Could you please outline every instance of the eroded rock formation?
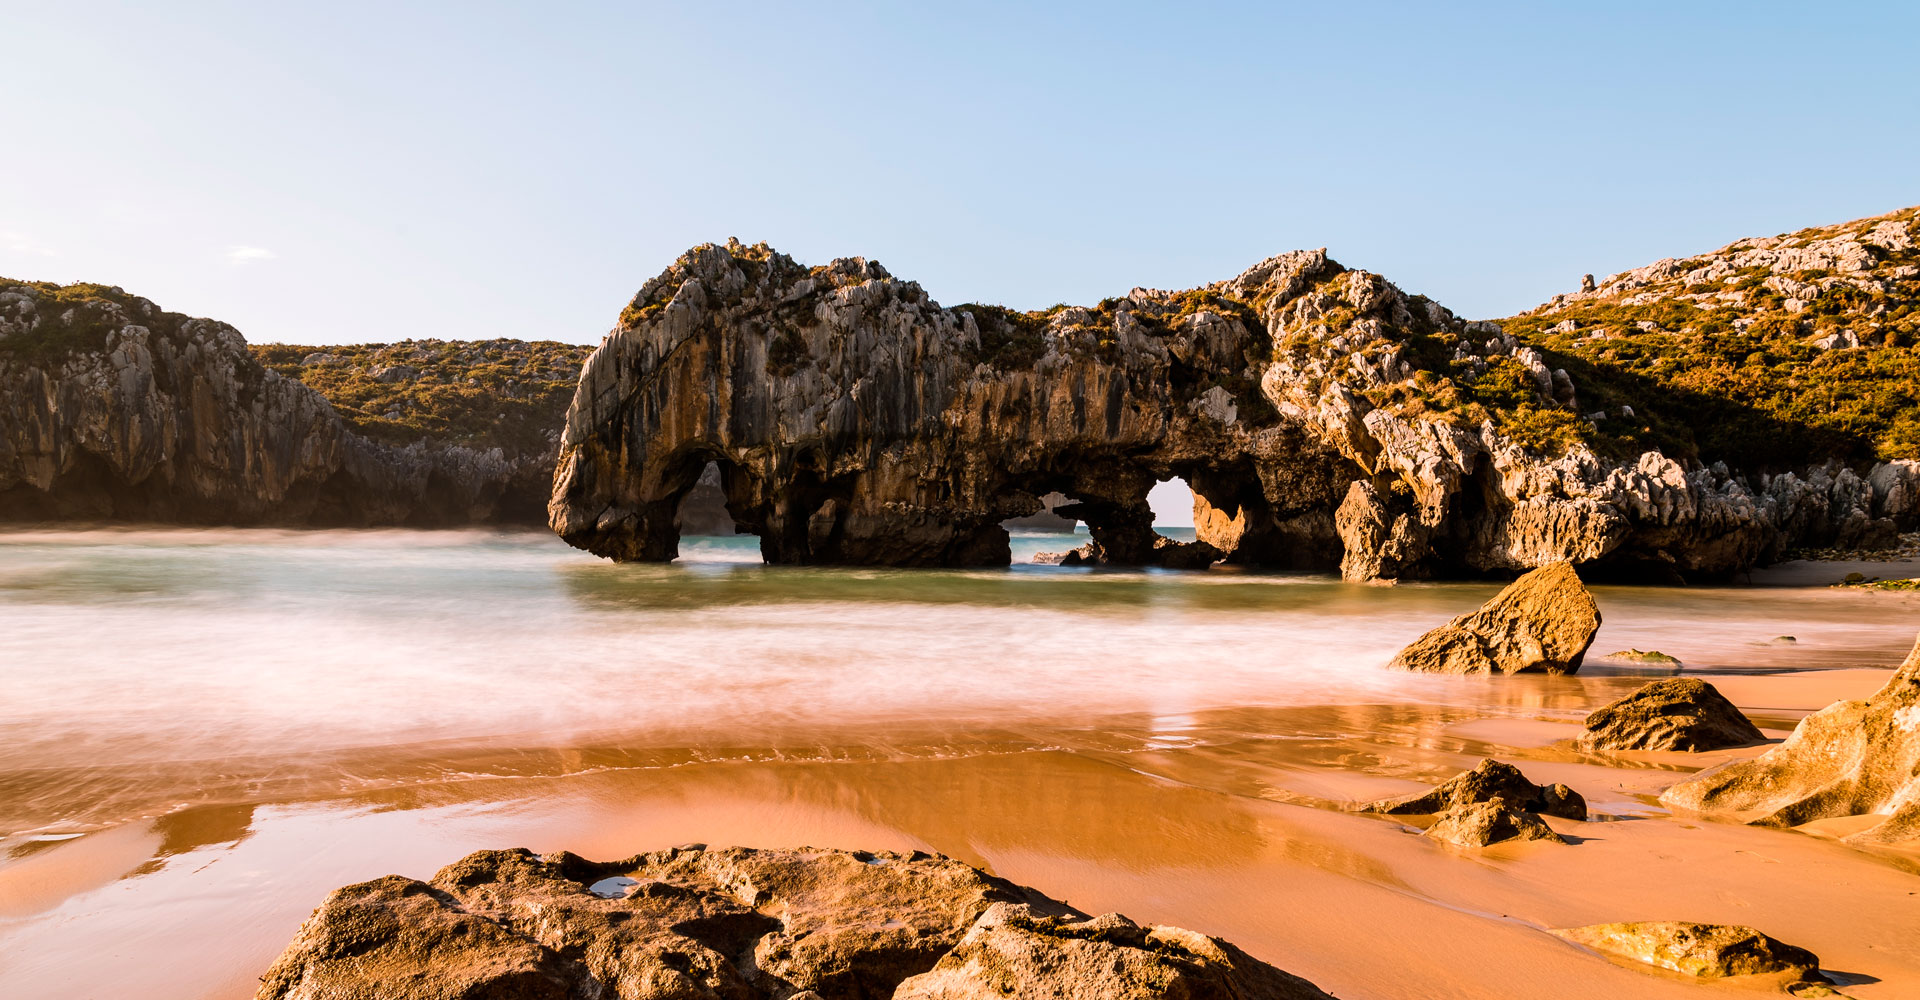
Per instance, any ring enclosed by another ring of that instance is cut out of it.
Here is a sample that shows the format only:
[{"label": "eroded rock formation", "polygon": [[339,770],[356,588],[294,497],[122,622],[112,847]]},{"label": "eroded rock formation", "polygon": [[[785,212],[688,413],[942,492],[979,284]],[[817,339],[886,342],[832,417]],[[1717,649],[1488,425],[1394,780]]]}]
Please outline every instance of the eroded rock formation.
[{"label": "eroded rock formation", "polygon": [[323,397],[305,385],[262,367],[231,325],[170,313],[116,288],[0,282],[0,484],[0,519],[123,520],[209,524],[266,524],[300,526],[456,525],[525,517],[534,512],[514,494],[546,460],[518,461],[498,450],[416,443],[405,446],[375,443],[350,429]]},{"label": "eroded rock formation", "polygon": [[1231,279],[1181,293],[1143,289],[1091,306],[1022,313],[986,306],[940,307],[918,286],[858,257],[808,268],[764,246],[698,246],[643,286],[587,366],[567,421],[549,510],[551,526],[570,543],[613,559],[666,561],[676,554],[675,508],[709,462],[718,464],[731,514],[773,562],[993,566],[1009,559],[1003,520],[1035,514],[1050,491],[1075,497],[1102,562],[1196,564],[1203,556],[1156,544],[1146,494],[1156,481],[1180,475],[1195,490],[1197,536],[1231,563],[1340,570],[1351,579],[1515,572],[1562,561],[1668,576],[1728,574],[1778,556],[1789,544],[1886,533],[1916,502],[1912,467],[1886,463],[1865,476],[1839,465],[1757,479],[1649,451],[1623,461],[1604,459],[1566,429],[1580,425],[1577,384],[1494,323],[1467,323],[1436,303],[1309,250],[1275,256]]},{"label": "eroded rock formation", "polygon": [[687,847],[598,864],[565,853],[539,858],[523,850],[478,852],[442,870],[428,884],[394,875],[334,891],[262,979],[261,1000],[316,1000],[355,997],[569,1000],[573,998],[710,997],[732,1000],[846,1000],[1028,996],[1206,1000],[1327,1000],[1312,984],[1261,963],[1223,941],[1173,927],[1143,928],[1114,913],[1091,918],[1064,904],[949,859],[921,854]]},{"label": "eroded rock formation", "polygon": [[1601,622],[1599,609],[1570,564],[1561,561],[1526,573],[1480,608],[1427,632],[1396,655],[1391,665],[1410,670],[1453,674],[1537,672],[1575,673]]},{"label": "eroded rock formation", "polygon": [[1628,696],[1588,714],[1582,732],[1572,742],[1580,750],[1647,750],[1704,751],[1750,745],[1766,739],[1756,726],[1710,684],[1696,678],[1671,678],[1652,682]]},{"label": "eroded rock formation", "polygon": [[1671,787],[1660,797],[1663,804],[1690,811],[1763,825],[1790,827],[1829,817],[1872,815],[1888,817],[1879,824],[1845,839],[1854,844],[1913,844],[1920,841],[1920,646],[1920,642],[1883,688],[1867,699],[1839,701],[1804,719],[1784,742],[1756,758],[1724,765]]}]

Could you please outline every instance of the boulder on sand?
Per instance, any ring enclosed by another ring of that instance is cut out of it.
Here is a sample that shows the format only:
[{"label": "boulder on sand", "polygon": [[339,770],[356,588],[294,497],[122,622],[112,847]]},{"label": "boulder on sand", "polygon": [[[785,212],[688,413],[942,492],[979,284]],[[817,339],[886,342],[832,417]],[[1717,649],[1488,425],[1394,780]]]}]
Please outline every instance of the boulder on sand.
[{"label": "boulder on sand", "polygon": [[1583,732],[1573,740],[1576,750],[1653,750],[1704,751],[1750,745],[1766,738],[1736,707],[1709,684],[1696,678],[1669,678],[1649,683],[1635,692],[1587,715]]},{"label": "boulder on sand", "polygon": [[1457,775],[1424,792],[1396,798],[1380,800],[1359,807],[1358,811],[1402,815],[1440,814],[1460,806],[1502,800],[1514,809],[1583,821],[1588,817],[1584,798],[1564,784],[1543,786],[1532,783],[1516,766],[1490,759],[1483,759],[1475,768]]},{"label": "boulder on sand", "polygon": [[1114,913],[1093,919],[1057,901],[947,858],[918,853],[727,849],[688,846],[601,864],[564,853],[538,857],[524,850],[478,852],[438,872],[429,884],[393,875],[334,891],[261,980],[261,1000],[568,1000],[579,997],[724,997],[733,1000],[864,1000],[877,997],[951,998],[1015,996],[1299,1000],[1330,1000],[1322,991],[1211,937],[1173,928],[1142,929]]},{"label": "boulder on sand", "polygon": [[1790,827],[1829,817],[1881,814],[1889,818],[1877,826],[1844,839],[1856,845],[1920,843],[1920,647],[1920,642],[1884,687],[1867,699],[1840,701],[1804,719],[1783,743],[1752,760],[1730,763],[1672,786],[1660,798],[1669,807],[1762,825]]},{"label": "boulder on sand", "polygon": [[1504,798],[1491,801],[1466,804],[1455,806],[1440,814],[1436,822],[1424,832],[1426,836],[1462,847],[1480,847],[1512,840],[1532,841],[1541,840],[1557,843],[1566,843],[1563,839],[1534,814],[1513,808]]},{"label": "boulder on sand", "polygon": [[1818,977],[1819,959],[1807,950],[1783,943],[1750,927],[1671,921],[1613,923],[1550,931],[1557,936],[1600,952],[1702,978],[1756,975],[1779,975],[1802,981]]},{"label": "boulder on sand", "polygon": [[1416,671],[1461,674],[1536,671],[1559,674],[1576,672],[1601,622],[1600,611],[1569,562],[1559,562],[1525,573],[1478,610],[1427,632],[1397,655],[1390,665]]}]

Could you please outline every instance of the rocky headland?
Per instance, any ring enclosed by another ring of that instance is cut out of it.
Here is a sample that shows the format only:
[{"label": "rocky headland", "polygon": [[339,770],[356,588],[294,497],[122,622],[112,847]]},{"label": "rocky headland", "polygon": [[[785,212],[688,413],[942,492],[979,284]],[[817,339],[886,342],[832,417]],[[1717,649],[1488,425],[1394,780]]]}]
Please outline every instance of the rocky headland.
[{"label": "rocky headland", "polygon": [[9,417],[0,428],[0,519],[296,526],[442,526],[540,523],[559,425],[584,349],[555,344],[422,342],[345,348],[249,347],[238,331],[225,323],[173,313],[113,286],[0,281],[0,406]]},{"label": "rocky headland", "polygon": [[[676,555],[676,506],[709,468],[718,471],[732,519],[757,535],[769,562],[972,566],[1009,560],[1004,520],[1037,514],[1049,492],[1075,499],[1059,512],[1087,522],[1095,543],[1085,558],[1115,564],[1203,565],[1216,559],[1259,566],[1338,569],[1349,579],[1506,574],[1566,560],[1596,572],[1665,580],[1728,576],[1802,547],[1890,545],[1920,517],[1920,446],[1913,421],[1920,260],[1912,211],[1763,240],[1616,275],[1506,322],[1468,322],[1431,300],[1311,250],[1274,256],[1227,280],[1180,292],[1139,288],[1099,303],[1022,313],[991,305],[939,306],[920,286],[860,257],[809,268],[764,245],[700,245],[644,285],[586,367],[567,419],[549,510],[551,527],[572,544],[613,559],[659,561]],[[1154,535],[1146,491],[1177,475],[1195,490],[1198,543],[1170,544]]]}]

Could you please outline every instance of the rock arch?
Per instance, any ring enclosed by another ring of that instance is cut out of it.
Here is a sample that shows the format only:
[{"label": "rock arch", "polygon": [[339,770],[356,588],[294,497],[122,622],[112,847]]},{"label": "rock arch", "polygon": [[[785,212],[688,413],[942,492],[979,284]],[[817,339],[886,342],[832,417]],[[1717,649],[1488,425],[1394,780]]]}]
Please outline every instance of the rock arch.
[{"label": "rock arch", "polygon": [[[1351,469],[1326,476],[1287,467],[1337,468],[1341,456],[1280,419],[1256,388],[1271,346],[1245,301],[1223,293],[1135,292],[1126,298],[1034,316],[992,307],[941,308],[914,283],[895,279],[876,263],[854,258],[810,269],[766,248],[733,244],[697,248],[644,287],[587,367],[566,429],[550,512],[552,525],[568,542],[615,559],[665,561],[677,552],[673,511],[709,461],[725,465],[727,506],[741,526],[759,535],[768,562],[956,566],[1002,565],[1010,555],[1001,521],[1041,511],[1043,494],[1059,491],[1080,501],[1062,513],[1086,522],[1106,562],[1195,564],[1205,555],[1232,557],[1244,539],[1258,540],[1256,564],[1333,565],[1339,560],[1331,530],[1292,531],[1285,521],[1315,511],[1326,529]],[[1147,493],[1159,480],[1178,475],[1234,526],[1201,530],[1219,551],[1172,546],[1153,532]],[[1323,254],[1306,254],[1286,274],[1338,272]]]},{"label": "rock arch", "polygon": [[[726,507],[739,527],[758,535],[768,562],[927,566],[1003,565],[1010,559],[1004,520],[1036,513],[1049,491],[1077,498],[1063,513],[1088,522],[1100,560],[1123,564],[1204,565],[1216,558],[1262,568],[1339,569],[1349,579],[1505,574],[1563,560],[1594,567],[1664,566],[1674,577],[1724,577],[1801,541],[1910,523],[1912,467],[1895,462],[1863,477],[1841,466],[1767,478],[1673,461],[1657,452],[1611,461],[1576,443],[1554,456],[1531,450],[1464,397],[1454,378],[1522,372],[1501,385],[1535,413],[1578,414],[1577,385],[1494,323],[1472,323],[1371,273],[1345,269],[1320,250],[1277,255],[1229,280],[1186,291],[1136,290],[1094,305],[1021,313],[995,306],[939,306],[919,287],[860,257],[809,268],[761,244],[697,246],[643,286],[584,369],[564,430],[548,513],[550,526],[569,543],[612,559],[666,561],[677,554],[676,508],[709,462],[723,467]],[[1174,545],[1154,534],[1147,491],[1169,476],[1184,477],[1195,492],[1198,544]]]}]

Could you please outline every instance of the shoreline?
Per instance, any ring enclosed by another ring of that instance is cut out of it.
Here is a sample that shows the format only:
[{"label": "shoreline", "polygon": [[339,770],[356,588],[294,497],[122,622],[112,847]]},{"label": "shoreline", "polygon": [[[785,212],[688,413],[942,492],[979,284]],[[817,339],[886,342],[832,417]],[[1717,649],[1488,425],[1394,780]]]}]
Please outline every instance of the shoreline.
[{"label": "shoreline", "polygon": [[[1864,1000],[1901,996],[1920,986],[1920,922],[1908,895],[1920,887],[1920,853],[1860,851],[1833,843],[1834,831],[1781,831],[1678,819],[1653,802],[1662,787],[1708,765],[1761,752],[1576,754],[1555,740],[1572,732],[1577,708],[1518,705],[1506,713],[1403,705],[1296,709],[1296,727],[1330,735],[1113,750],[1049,750],[867,761],[742,761],[404,785],[319,799],[199,806],[39,850],[0,869],[0,985],[10,994],[135,992],[152,997],[242,997],[318,900],[334,886],[394,872],[421,877],[474,848],[520,846],[609,858],[690,841],[762,847],[812,846],[936,851],[1043,890],[1091,912],[1114,910],[1219,936],[1342,997],[1675,996],[1699,995],[1699,985],[1620,966],[1554,939],[1544,928],[1623,919],[1697,919],[1748,923],[1819,953],[1827,967],[1861,978],[1843,989]],[[1565,781],[1589,797],[1598,822],[1549,821],[1570,845],[1503,845],[1467,854],[1425,841],[1406,822],[1301,804],[1397,794],[1449,775],[1487,754],[1517,764],[1535,781]],[[1779,721],[1870,690],[1878,668],[1703,675],[1739,704]],[[164,961],[188,939],[225,942],[188,971]],[[1374,943],[1417,933],[1428,943],[1381,962]],[[1281,729],[1250,710],[1219,710],[1251,734]],[[101,941],[115,941],[112,961],[87,960]]]}]

